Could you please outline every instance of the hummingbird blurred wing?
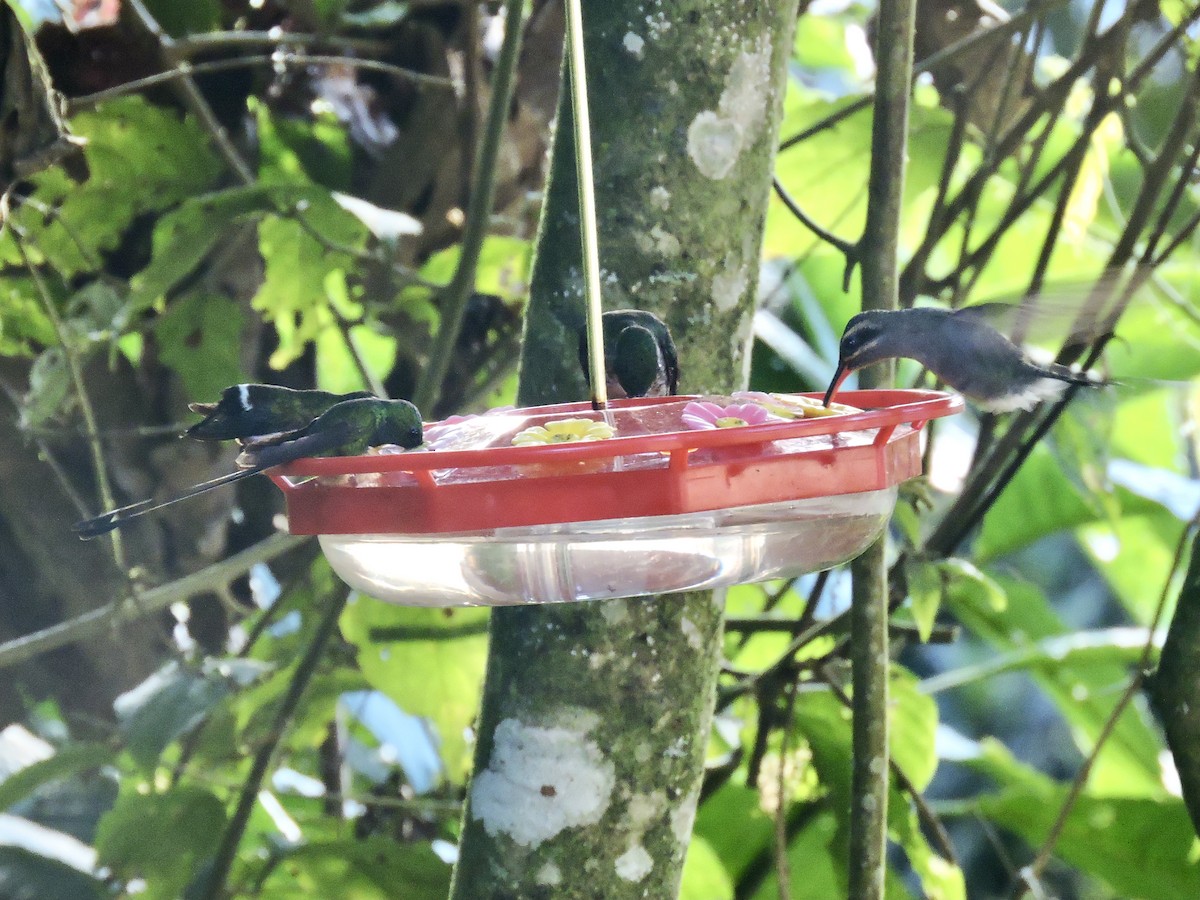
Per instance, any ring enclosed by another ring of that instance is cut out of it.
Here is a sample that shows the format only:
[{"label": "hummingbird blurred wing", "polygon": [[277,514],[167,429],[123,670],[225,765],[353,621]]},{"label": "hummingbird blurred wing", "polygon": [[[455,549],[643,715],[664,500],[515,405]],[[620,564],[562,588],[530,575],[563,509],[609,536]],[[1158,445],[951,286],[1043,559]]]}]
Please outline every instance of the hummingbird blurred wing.
[{"label": "hummingbird blurred wing", "polygon": [[1104,314],[1107,310],[1111,286],[1102,283],[1091,285],[1060,285],[1031,296],[1013,296],[960,307],[952,312],[953,317],[971,318],[984,323],[1021,343],[1033,336],[1043,343],[1047,339],[1065,344],[1089,344],[1104,335]]}]

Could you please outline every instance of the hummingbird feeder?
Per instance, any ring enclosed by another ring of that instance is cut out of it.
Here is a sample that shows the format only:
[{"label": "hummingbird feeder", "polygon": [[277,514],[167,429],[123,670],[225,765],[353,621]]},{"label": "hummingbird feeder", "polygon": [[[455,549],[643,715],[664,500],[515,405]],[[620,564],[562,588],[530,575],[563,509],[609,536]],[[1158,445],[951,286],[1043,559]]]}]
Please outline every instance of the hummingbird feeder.
[{"label": "hummingbird feeder", "polygon": [[880,534],[894,505],[898,483],[921,473],[919,433],[926,421],[961,410],[961,398],[938,392],[886,390],[847,392],[843,400],[864,408],[835,415],[799,395],[750,395],[756,401],[724,407],[694,396],[607,400],[602,324],[601,287],[580,2],[566,3],[568,62],[575,138],[588,366],[593,401],[495,412],[425,426],[426,450],[297,460],[269,473],[286,496],[290,532],[317,535],[334,570],[351,586],[382,600],[417,606],[510,605],[621,597],[715,587],[795,575],[830,567],[860,554]]},{"label": "hummingbird feeder", "polygon": [[[698,397],[622,399],[599,411],[588,402],[500,411],[425,426],[430,450],[297,460],[270,473],[286,497],[290,532],[317,535],[332,568],[351,586],[379,599],[416,606],[505,605],[608,598],[714,587],[791,576],[830,567],[859,555],[881,532],[895,502],[897,484],[921,473],[919,433],[926,421],[960,411],[962,399],[945,393],[913,390],[847,391],[841,399],[865,409],[848,413],[706,429],[687,423]],[[567,421],[600,430],[601,438],[554,443],[555,428]],[[783,405],[803,403],[799,395],[764,395]],[[549,435],[550,442],[521,445],[522,434]]]}]

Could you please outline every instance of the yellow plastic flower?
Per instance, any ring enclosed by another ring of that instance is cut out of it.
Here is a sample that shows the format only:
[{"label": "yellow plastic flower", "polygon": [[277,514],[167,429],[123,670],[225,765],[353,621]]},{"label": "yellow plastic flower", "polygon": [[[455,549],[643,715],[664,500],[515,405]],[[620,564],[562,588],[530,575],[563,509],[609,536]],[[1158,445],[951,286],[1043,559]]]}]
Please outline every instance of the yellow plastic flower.
[{"label": "yellow plastic flower", "polygon": [[527,446],[531,445],[603,440],[614,437],[616,433],[612,427],[604,422],[581,418],[573,418],[546,422],[544,425],[531,426],[517,433],[510,442],[515,446]]}]

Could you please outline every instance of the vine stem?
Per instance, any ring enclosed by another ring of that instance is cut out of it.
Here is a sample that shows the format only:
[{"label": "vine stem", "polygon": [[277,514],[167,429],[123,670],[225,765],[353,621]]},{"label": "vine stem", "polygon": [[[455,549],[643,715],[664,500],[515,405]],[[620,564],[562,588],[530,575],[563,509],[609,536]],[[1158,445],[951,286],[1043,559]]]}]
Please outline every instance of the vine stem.
[{"label": "vine stem", "polygon": [[[24,266],[29,272],[35,284],[47,316],[50,320],[68,367],[73,387],[85,424],[85,431],[101,502],[104,508],[111,509],[116,505],[108,476],[106,462],[95,412],[87,390],[81,361],[71,343],[40,270],[30,260],[20,228],[12,227],[12,235]],[[110,535],[114,562],[127,581],[130,577],[130,569],[119,530],[113,530]]]},{"label": "vine stem", "polygon": [[581,240],[584,268],[584,293],[586,316],[586,337],[593,408],[599,410],[606,408],[608,403],[603,343],[600,269],[594,189],[590,117],[588,105],[581,0],[566,0],[567,46],[574,125]]},{"label": "vine stem", "polygon": [[349,597],[349,591],[342,591],[331,602],[291,679],[287,692],[281,701],[267,738],[256,754],[240,793],[234,814],[222,835],[202,896],[207,900],[218,900],[226,895],[225,888],[235,858],[238,845],[244,833],[270,763],[330,640]]},{"label": "vine stem", "polygon": [[497,163],[514,90],[523,24],[523,0],[505,0],[505,32],[493,79],[492,92],[483,135],[475,166],[475,182],[468,204],[459,260],[451,281],[445,289],[440,325],[413,400],[418,408],[431,415],[449,366],[475,282],[475,278],[483,243],[488,233],[495,193]]},{"label": "vine stem", "polygon": [[[851,642],[853,733],[848,886],[854,900],[882,900],[885,891],[888,796],[889,792],[888,699],[889,687],[888,576],[883,537],[852,563]],[[898,247],[907,149],[909,107],[914,61],[915,0],[896,0],[879,5],[879,46],[866,224],[859,245],[864,309],[894,309],[898,307],[899,281]],[[868,373],[865,386],[874,387],[880,379],[892,380],[892,366],[882,373]]]}]

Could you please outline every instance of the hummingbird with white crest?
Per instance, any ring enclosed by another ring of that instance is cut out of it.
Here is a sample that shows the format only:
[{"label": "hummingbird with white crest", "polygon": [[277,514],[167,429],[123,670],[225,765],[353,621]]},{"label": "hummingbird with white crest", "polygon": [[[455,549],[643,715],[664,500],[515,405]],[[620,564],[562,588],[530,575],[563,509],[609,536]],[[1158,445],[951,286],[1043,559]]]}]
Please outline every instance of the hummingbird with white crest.
[{"label": "hummingbird with white crest", "polygon": [[318,390],[298,390],[276,385],[247,383],[234,385],[225,389],[216,403],[189,403],[190,411],[206,416],[186,430],[183,436],[199,440],[217,441],[234,440],[245,442],[273,435],[290,433],[307,425],[335,404],[345,400],[371,398],[372,394],[362,391],[340,394]]}]

